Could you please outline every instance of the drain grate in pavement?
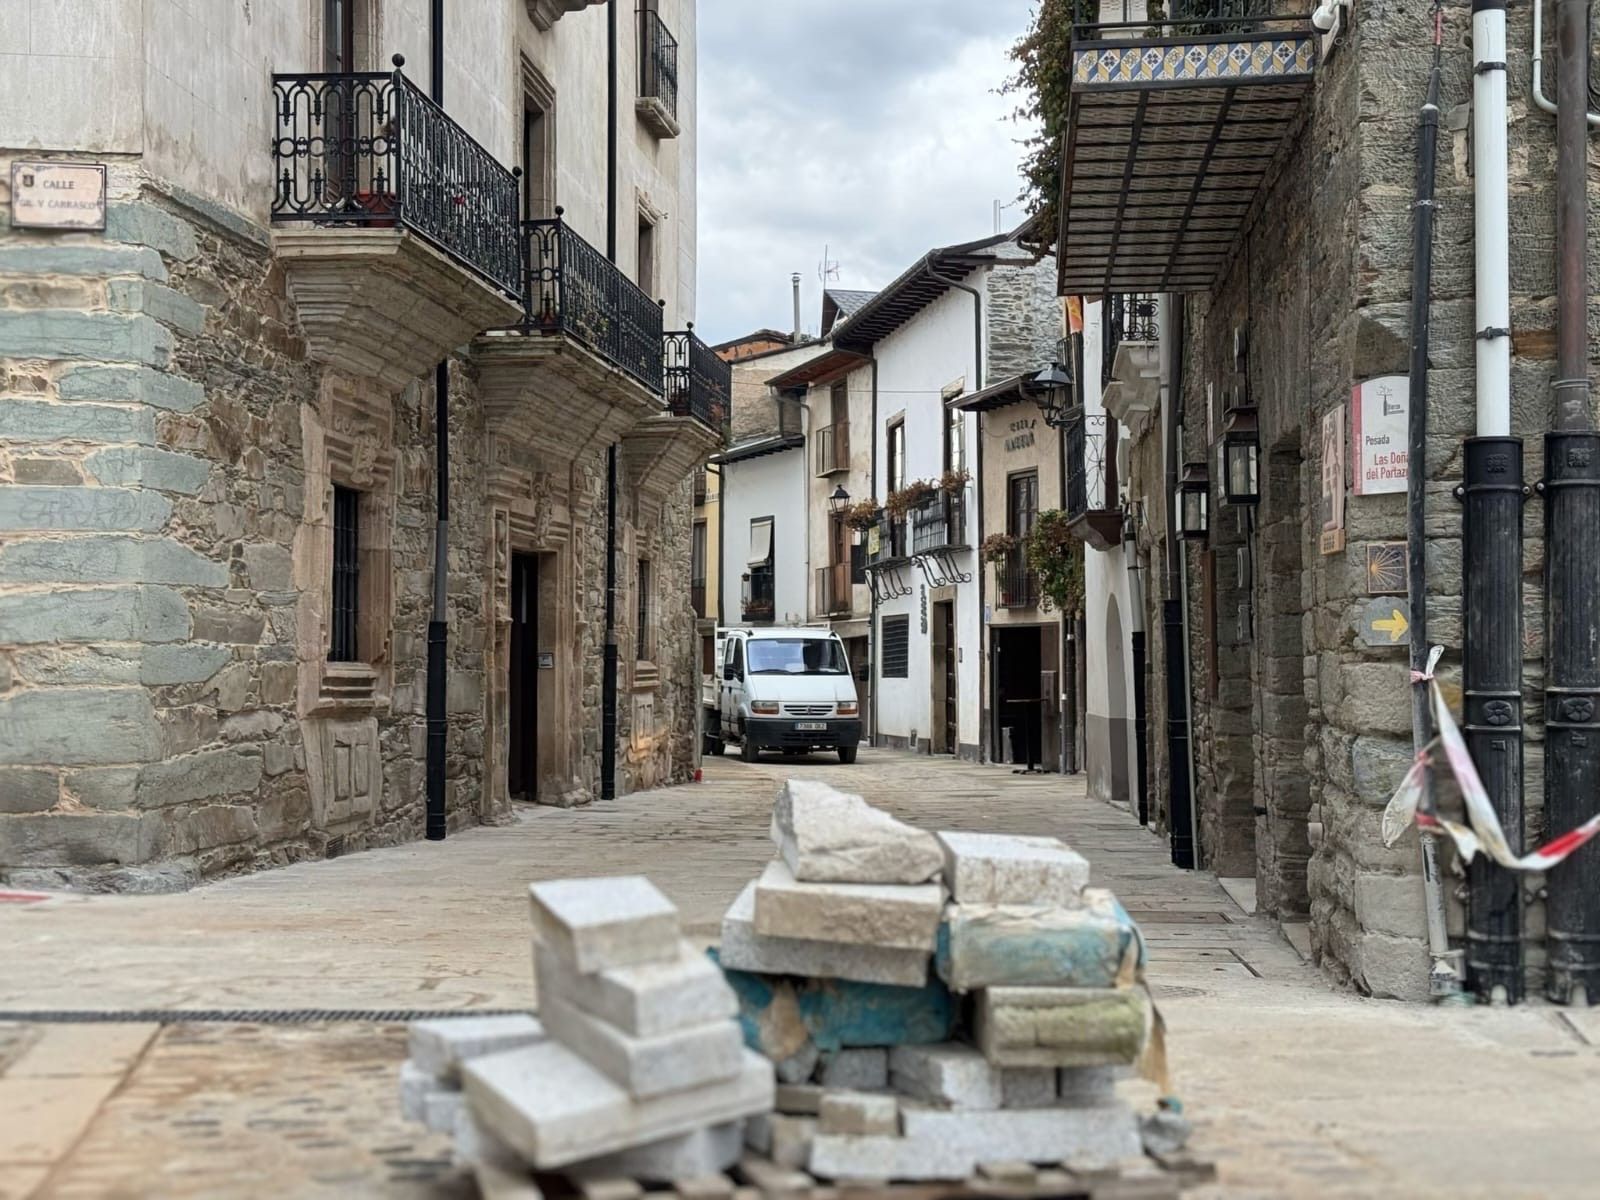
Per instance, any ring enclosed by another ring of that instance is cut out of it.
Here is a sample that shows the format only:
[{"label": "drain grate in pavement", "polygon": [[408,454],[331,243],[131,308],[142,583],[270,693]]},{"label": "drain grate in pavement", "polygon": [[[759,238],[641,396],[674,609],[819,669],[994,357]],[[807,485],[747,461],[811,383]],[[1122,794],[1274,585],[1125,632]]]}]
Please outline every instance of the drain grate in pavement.
[{"label": "drain grate in pavement", "polygon": [[84,1024],[105,1023],[183,1024],[190,1023],[228,1023],[278,1025],[338,1022],[371,1023],[394,1023],[421,1020],[534,1014],[530,1009],[479,1009],[457,1010],[420,1009],[221,1009],[209,1010],[155,1009],[151,1010],[38,1010],[0,1011],[0,1023]]}]

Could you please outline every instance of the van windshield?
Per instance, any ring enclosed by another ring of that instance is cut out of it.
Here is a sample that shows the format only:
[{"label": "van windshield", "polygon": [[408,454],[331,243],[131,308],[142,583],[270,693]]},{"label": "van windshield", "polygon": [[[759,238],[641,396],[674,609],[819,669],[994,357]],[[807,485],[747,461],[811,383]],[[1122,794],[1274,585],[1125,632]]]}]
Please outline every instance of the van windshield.
[{"label": "van windshield", "polygon": [[842,647],[836,640],[817,638],[751,638],[746,644],[750,674],[833,675],[848,675],[848,667]]}]

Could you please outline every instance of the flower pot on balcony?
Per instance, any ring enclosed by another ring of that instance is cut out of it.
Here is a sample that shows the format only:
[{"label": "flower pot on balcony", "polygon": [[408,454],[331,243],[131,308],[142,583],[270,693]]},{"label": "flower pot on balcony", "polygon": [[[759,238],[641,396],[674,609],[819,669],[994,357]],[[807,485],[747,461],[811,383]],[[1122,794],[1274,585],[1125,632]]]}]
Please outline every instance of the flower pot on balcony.
[{"label": "flower pot on balcony", "polygon": [[397,223],[394,215],[397,204],[395,195],[389,192],[357,191],[354,196],[354,202],[357,209],[367,214],[369,219],[364,223],[371,228],[393,228]]}]

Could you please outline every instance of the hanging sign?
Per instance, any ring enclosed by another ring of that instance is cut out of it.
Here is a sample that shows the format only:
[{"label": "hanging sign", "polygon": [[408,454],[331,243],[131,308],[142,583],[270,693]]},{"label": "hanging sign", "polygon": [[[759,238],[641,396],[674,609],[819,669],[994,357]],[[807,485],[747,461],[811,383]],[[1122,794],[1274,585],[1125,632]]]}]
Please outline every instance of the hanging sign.
[{"label": "hanging sign", "polygon": [[1351,421],[1351,449],[1354,466],[1353,491],[1358,496],[1405,492],[1407,488],[1409,435],[1409,380],[1408,376],[1392,375],[1375,378],[1356,385],[1352,390]]},{"label": "hanging sign", "polygon": [[1319,511],[1322,519],[1319,547],[1321,553],[1327,555],[1342,552],[1347,544],[1344,525],[1345,469],[1344,406],[1336,405],[1323,416],[1321,424],[1321,497]]},{"label": "hanging sign", "polygon": [[17,228],[45,228],[75,230],[104,230],[106,217],[106,165],[57,162],[18,162],[12,163],[11,180],[12,202],[11,222]]}]

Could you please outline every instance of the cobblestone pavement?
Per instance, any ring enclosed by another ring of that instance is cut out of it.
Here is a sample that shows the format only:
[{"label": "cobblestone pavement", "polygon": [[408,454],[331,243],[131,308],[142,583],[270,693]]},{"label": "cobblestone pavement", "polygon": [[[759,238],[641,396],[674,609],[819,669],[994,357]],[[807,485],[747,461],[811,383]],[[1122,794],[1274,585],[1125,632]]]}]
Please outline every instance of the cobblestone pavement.
[{"label": "cobblestone pavement", "polygon": [[[400,1119],[395,1085],[404,1025],[379,1019],[324,1019],[285,1024],[233,1020],[65,1023],[16,1019],[25,1012],[144,1010],[367,1010],[526,1007],[533,1002],[525,883],[561,875],[647,872],[680,906],[690,937],[714,939],[721,910],[770,855],[766,822],[777,781],[802,772],[854,789],[918,825],[1061,835],[1090,856],[1096,881],[1114,888],[1145,929],[1153,952],[1150,975],[1166,1018],[1174,1087],[1196,1121],[1195,1149],[1219,1159],[1221,1181],[1197,1196],[1595,1196],[1600,1165],[1591,1129],[1600,1094],[1600,1017],[1535,1006],[1517,1010],[1442,1010],[1375,1002],[1331,990],[1267,922],[1246,916],[1211,877],[1170,868],[1165,846],[1122,812],[1085,798],[1081,781],[869,750],[856,763],[708,761],[705,782],[572,810],[526,810],[514,825],[220,882],[179,896],[59,898],[0,907],[0,1197],[471,1196],[471,1187],[448,1166],[446,1144]],[[1129,1092],[1146,1103],[1155,1093],[1141,1083]]]}]

